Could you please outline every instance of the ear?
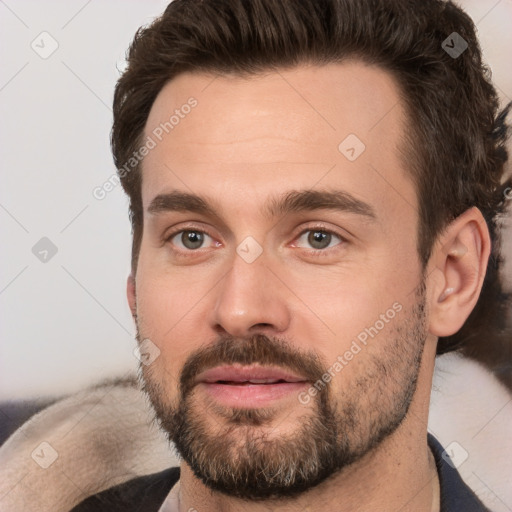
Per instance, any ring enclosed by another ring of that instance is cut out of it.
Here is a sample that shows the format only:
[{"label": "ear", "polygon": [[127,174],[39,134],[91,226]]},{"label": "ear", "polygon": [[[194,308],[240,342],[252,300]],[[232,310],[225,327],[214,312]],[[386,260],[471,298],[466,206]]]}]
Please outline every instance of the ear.
[{"label": "ear", "polygon": [[430,332],[436,336],[443,337],[453,335],[461,328],[476,305],[484,280],[491,248],[490,235],[484,218],[479,209],[473,207],[465,212],[448,225],[435,245],[430,261],[435,269],[428,275],[431,289],[429,294],[430,308],[429,322]]},{"label": "ear", "polygon": [[127,279],[127,297],[132,316],[135,320],[136,316],[136,283],[135,279],[131,273]]}]

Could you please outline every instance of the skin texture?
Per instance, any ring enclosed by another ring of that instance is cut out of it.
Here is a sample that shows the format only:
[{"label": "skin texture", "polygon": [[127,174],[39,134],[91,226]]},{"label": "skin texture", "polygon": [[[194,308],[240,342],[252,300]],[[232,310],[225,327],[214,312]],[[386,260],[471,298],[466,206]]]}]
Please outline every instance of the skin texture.
[{"label": "skin texture", "polygon": [[[437,337],[451,334],[460,328],[478,300],[489,252],[489,236],[480,212],[474,207],[452,222],[438,239],[427,268],[422,269],[417,251],[418,200],[399,148],[407,123],[397,86],[388,72],[353,61],[320,67],[306,66],[246,78],[183,73],[164,87],[154,103],[146,127],[146,136],[192,96],[199,104],[152,149],[143,162],[142,194],[144,209],[144,231],[136,276],[128,278],[128,300],[138,327],[138,340],[149,339],[160,353],[151,364],[141,366],[150,396],[162,415],[174,412],[180,403],[180,376],[189,358],[229,337],[242,344],[258,334],[286,343],[290,353],[316,355],[326,368],[334,364],[361,332],[371,327],[396,303],[402,308],[328,383],[329,401],[342,415],[348,399],[358,408],[355,417],[362,428],[352,435],[353,446],[369,445],[373,434],[363,427],[372,418],[386,422],[404,400],[406,387],[414,391],[394,431],[326,481],[288,498],[246,503],[234,496],[211,490],[183,461],[179,510],[287,510],[437,510],[436,493],[437,477],[426,442],[428,408]],[[246,424],[228,430],[232,443],[239,451],[250,436],[262,436],[274,442],[288,438],[318,410],[319,396],[304,405],[293,392],[259,414],[266,417],[264,425]],[[342,191],[371,206],[375,218],[327,209],[267,216],[263,213],[267,200],[293,190]],[[234,411],[213,401],[199,386],[189,396],[194,418],[210,435],[226,433]],[[208,197],[216,215],[173,211],[153,213],[147,209],[156,196],[176,191]],[[367,148],[352,162],[337,147],[350,134],[356,134]],[[207,232],[201,249],[186,249],[180,236],[169,237],[181,229]],[[236,253],[239,245],[251,235],[263,251],[251,264]],[[334,232],[328,248],[315,250],[305,229]],[[379,361],[388,363],[385,372],[380,365],[372,375],[370,369]],[[416,355],[422,356],[417,368],[413,363]]]}]

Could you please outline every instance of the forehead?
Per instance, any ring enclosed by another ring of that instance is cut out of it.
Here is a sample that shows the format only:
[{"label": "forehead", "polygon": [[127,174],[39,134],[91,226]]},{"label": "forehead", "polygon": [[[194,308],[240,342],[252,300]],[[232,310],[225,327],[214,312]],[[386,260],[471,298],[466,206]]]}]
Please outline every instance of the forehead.
[{"label": "forehead", "polygon": [[243,201],[245,206],[260,201],[279,190],[310,189],[315,187],[343,189],[358,198],[387,210],[395,210],[399,199],[410,207],[416,205],[416,196],[412,182],[405,169],[399,149],[406,127],[406,120],[398,88],[392,76],[380,68],[352,61],[321,66],[303,66],[246,77],[195,73],[185,73],[167,83],[156,98],[147,121],[144,135],[154,140],[155,146],[143,160],[142,196],[145,210],[155,195],[176,190],[215,197],[217,202]]}]

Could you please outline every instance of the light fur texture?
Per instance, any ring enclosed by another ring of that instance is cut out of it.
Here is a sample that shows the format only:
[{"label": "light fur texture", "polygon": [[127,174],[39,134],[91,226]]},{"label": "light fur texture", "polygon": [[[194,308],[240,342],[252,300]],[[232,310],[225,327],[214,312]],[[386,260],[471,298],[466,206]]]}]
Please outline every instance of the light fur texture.
[{"label": "light fur texture", "polygon": [[[9,438],[0,450],[0,512],[67,512],[87,496],[137,476],[159,471],[167,467],[179,464],[164,435],[153,422],[153,414],[145,398],[135,384],[135,379],[126,383],[103,385],[61,400],[35,415]],[[58,458],[45,470],[36,461],[44,463],[44,458],[52,457],[53,451],[44,447],[37,449],[43,441],[47,443],[58,453]]]}]

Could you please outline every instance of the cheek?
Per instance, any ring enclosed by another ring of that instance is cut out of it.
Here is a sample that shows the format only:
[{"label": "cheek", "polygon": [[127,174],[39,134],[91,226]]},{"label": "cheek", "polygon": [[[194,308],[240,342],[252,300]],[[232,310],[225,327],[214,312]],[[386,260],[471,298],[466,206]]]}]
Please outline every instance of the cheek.
[{"label": "cheek", "polygon": [[139,335],[142,341],[148,339],[157,348],[151,348],[159,354],[148,366],[142,364],[141,368],[146,382],[150,382],[159,390],[163,390],[160,397],[162,401],[172,400],[177,396],[179,385],[179,375],[190,349],[184,329],[190,328],[183,303],[161,279],[157,280],[145,279],[138,284],[137,302]]},{"label": "cheek", "polygon": [[383,252],[374,258],[341,266],[321,269],[317,268],[301,275],[293,273],[289,274],[289,281],[292,285],[294,293],[306,309],[316,314],[318,320],[323,320],[335,331],[338,337],[345,337],[351,331],[350,326],[360,327],[371,321],[372,323],[396,302],[402,303],[410,301],[410,294],[418,284],[419,268],[415,265],[407,267],[407,263]]},{"label": "cheek", "polygon": [[191,352],[196,350],[210,341],[205,331],[205,323],[200,323],[197,319],[206,318],[204,311],[206,302],[204,299],[211,287],[203,277],[195,278],[189,274],[185,277],[184,273],[163,271],[153,264],[147,267],[141,266],[137,281],[137,309],[140,337],[149,339],[160,349],[160,356],[156,362],[154,372],[158,374],[168,372],[172,377],[179,372]]},{"label": "cheek", "polygon": [[[335,363],[338,357],[347,353],[347,359],[365,360],[364,352],[380,351],[393,339],[392,332],[402,318],[406,308],[414,298],[414,291],[419,279],[419,267],[413,257],[406,261],[397,257],[389,249],[378,254],[373,253],[371,258],[364,258],[336,268],[315,269],[315,272],[288,274],[294,293],[299,299],[296,310],[292,313],[295,319],[295,332],[300,333],[299,340],[316,340],[312,348],[321,354],[329,366]],[[363,349],[372,341],[370,350],[358,350],[357,344]]]},{"label": "cheek", "polygon": [[164,341],[173,334],[176,328],[187,321],[187,317],[191,315],[207,292],[209,282],[199,272],[174,268],[169,265],[162,265],[154,259],[150,262],[148,258],[141,261],[139,265],[137,280],[137,309],[140,321],[153,336]]}]

